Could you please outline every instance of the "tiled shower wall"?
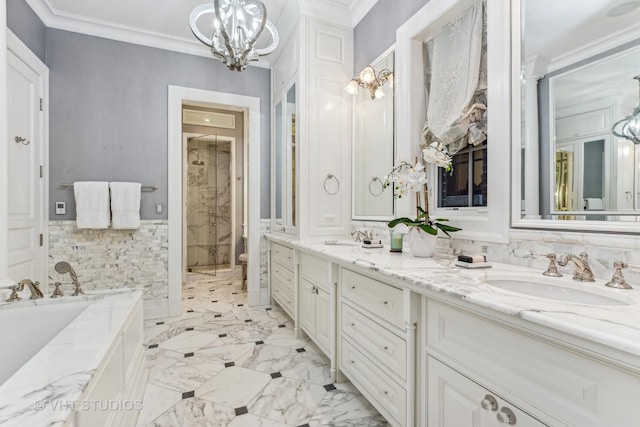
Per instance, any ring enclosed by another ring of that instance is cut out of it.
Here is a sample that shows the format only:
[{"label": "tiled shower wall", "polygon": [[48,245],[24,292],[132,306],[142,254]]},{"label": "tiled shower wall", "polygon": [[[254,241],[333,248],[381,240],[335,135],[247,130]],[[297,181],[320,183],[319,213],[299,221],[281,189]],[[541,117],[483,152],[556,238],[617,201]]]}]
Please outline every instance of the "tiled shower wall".
[{"label": "tiled shower wall", "polygon": [[163,299],[168,297],[168,224],[166,220],[143,220],[138,230],[78,230],[75,221],[49,221],[49,274],[50,282],[71,283],[68,275],[61,275],[54,270],[55,264],[60,261],[68,261],[76,272],[84,290],[88,290],[143,287],[145,299]]},{"label": "tiled shower wall", "polygon": [[[189,160],[188,158],[187,215],[187,266],[202,266],[230,264],[230,256],[232,236],[231,223],[231,178],[230,174],[231,156],[229,144],[224,144],[218,147],[205,141],[190,140],[188,144]],[[203,165],[193,165],[200,160]]]}]

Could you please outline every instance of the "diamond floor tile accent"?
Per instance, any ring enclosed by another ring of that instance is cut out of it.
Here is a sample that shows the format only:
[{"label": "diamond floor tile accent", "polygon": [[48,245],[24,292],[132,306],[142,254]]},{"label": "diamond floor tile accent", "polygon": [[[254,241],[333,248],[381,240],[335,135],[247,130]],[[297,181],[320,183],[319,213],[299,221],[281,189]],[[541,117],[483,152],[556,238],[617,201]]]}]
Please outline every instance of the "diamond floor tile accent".
[{"label": "diamond floor tile accent", "polygon": [[[293,323],[278,306],[256,309],[246,306],[246,294],[239,279],[229,284],[229,280],[194,273],[186,275],[188,285],[183,288],[183,314],[176,317],[145,322],[145,357],[149,375],[143,406],[138,418],[137,427],[172,427],[176,426],[219,427],[377,427],[387,426],[386,422],[364,398],[349,384],[331,384],[328,358],[303,334],[295,338]],[[212,292],[217,299],[211,303]]]}]

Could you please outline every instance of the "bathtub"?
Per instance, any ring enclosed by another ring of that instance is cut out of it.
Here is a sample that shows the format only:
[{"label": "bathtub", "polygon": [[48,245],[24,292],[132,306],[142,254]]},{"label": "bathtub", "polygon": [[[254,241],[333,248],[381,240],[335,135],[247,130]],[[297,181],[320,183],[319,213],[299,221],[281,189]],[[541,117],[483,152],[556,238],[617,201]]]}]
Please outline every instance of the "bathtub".
[{"label": "bathtub", "polygon": [[49,298],[0,304],[0,426],[91,426],[134,426],[138,411],[141,407],[146,375],[144,364],[142,302],[142,290],[128,291],[93,292],[89,295],[75,297]]}]

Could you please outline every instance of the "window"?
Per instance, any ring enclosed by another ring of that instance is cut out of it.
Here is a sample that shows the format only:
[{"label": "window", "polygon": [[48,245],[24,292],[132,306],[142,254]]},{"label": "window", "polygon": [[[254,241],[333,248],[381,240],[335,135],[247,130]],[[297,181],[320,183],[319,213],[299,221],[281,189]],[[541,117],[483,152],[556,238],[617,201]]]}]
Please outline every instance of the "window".
[{"label": "window", "polygon": [[471,145],[452,156],[453,174],[448,173],[443,168],[439,168],[438,191],[438,207],[445,208],[480,207],[487,206],[487,147],[486,142],[475,147]]}]

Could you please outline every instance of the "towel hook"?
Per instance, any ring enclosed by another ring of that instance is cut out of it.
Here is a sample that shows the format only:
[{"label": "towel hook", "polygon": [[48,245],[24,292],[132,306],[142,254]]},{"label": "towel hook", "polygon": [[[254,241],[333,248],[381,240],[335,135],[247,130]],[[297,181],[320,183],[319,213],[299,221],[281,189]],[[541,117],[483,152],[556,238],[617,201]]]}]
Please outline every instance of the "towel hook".
[{"label": "towel hook", "polygon": [[[327,175],[324,181],[323,186],[326,193],[330,195],[335,195],[339,192],[340,188],[340,183],[338,179],[335,175],[331,174],[327,174]],[[327,189],[327,183],[331,180],[335,180],[335,181],[337,185],[336,189],[333,193]]]},{"label": "towel hook", "polygon": [[15,137],[15,142],[19,144],[25,145],[29,145],[30,143],[30,141],[26,140],[28,139],[18,136]]},{"label": "towel hook", "polygon": [[[368,187],[369,187],[369,192],[375,197],[377,197],[381,195],[384,191],[384,184],[380,178],[378,177],[372,177]],[[379,182],[381,187],[379,192],[375,192],[372,190],[372,186],[375,182]]]}]

